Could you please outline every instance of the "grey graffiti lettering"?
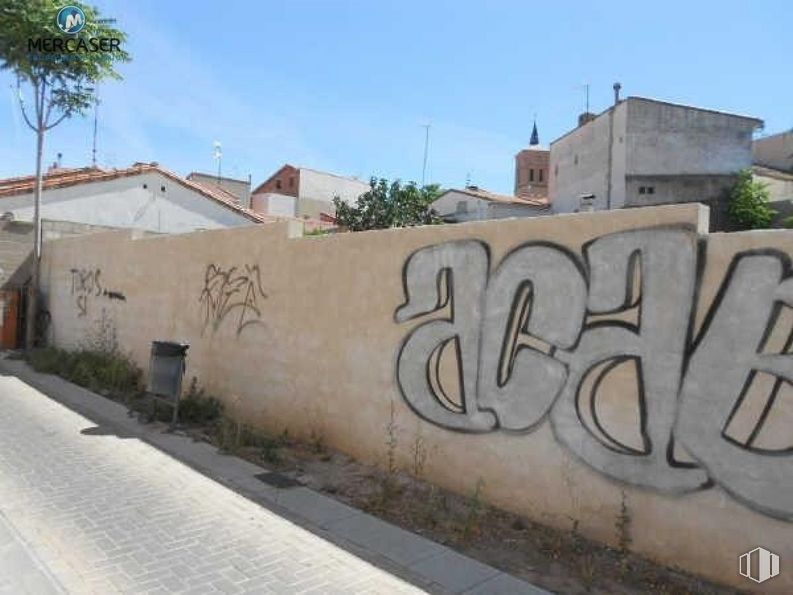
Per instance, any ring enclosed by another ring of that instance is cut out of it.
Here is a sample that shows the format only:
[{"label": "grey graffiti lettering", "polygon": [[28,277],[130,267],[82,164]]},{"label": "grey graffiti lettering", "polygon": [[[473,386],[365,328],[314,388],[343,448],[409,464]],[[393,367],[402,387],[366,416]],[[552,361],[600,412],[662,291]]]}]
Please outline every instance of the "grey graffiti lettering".
[{"label": "grey graffiti lettering", "polygon": [[[480,411],[476,406],[477,350],[478,333],[489,259],[486,248],[477,241],[460,241],[423,249],[413,254],[406,265],[404,281],[407,302],[395,312],[396,322],[404,322],[449,306],[449,316],[419,325],[406,339],[398,359],[398,381],[408,403],[420,416],[451,429],[475,432],[488,431],[496,425],[493,413]],[[432,360],[439,361],[441,351],[450,344],[454,345],[458,356],[458,368],[461,399],[458,407],[444,394],[437,369]]]},{"label": "grey graffiti lettering", "polygon": [[[681,230],[626,231],[599,238],[585,248],[585,255],[591,276],[588,306],[592,314],[614,313],[631,307],[634,290],[638,290],[639,325],[636,329],[625,323],[606,322],[593,324],[586,329],[577,350],[558,356],[571,365],[570,379],[551,417],[554,430],[560,441],[591,466],[614,478],[634,484],[666,491],[685,491],[699,488],[708,480],[702,469],[674,465],[667,458],[670,450],[677,399],[696,280],[696,239],[693,233]],[[584,400],[579,389],[586,374],[600,363],[627,357],[635,358],[640,382],[642,451],[615,447],[616,440],[602,441],[582,423],[579,408]],[[634,269],[639,266],[640,288],[633,288]]]},{"label": "grey graffiti lettering", "polygon": [[[708,471],[709,476],[726,490],[750,505],[771,515],[793,517],[793,490],[789,484],[793,473],[793,457],[790,451],[765,452],[725,439],[723,433],[755,372],[765,372],[788,382],[793,382],[793,358],[788,355],[764,355],[759,353],[782,304],[793,306],[793,279],[784,280],[787,256],[781,253],[760,255],[747,255],[737,259],[733,266],[733,273],[722,288],[723,296],[713,307],[696,349],[692,355],[681,393],[681,405],[676,427],[676,437]],[[767,407],[772,407],[779,385],[768,398]]]},{"label": "grey graffiti lettering", "polygon": [[491,277],[486,294],[485,311],[483,322],[477,402],[480,407],[495,411],[501,428],[511,430],[527,430],[540,422],[563,387],[567,377],[567,366],[547,353],[518,342],[521,335],[534,337],[548,344],[550,349],[571,347],[577,341],[585,312],[587,291],[584,277],[573,258],[554,246],[528,245],[507,256]]},{"label": "grey graffiti lettering", "polygon": [[[786,254],[770,251],[737,255],[695,341],[692,337],[701,271],[699,240],[693,229],[660,227],[622,232],[600,237],[585,246],[583,260],[559,246],[529,243],[514,250],[490,273],[487,247],[479,241],[456,241],[419,249],[404,266],[405,304],[396,311],[397,324],[428,317],[408,333],[397,356],[397,380],[404,399],[423,419],[447,429],[471,432],[530,432],[548,416],[557,440],[593,469],[615,480],[666,493],[686,493],[716,483],[749,506],[778,518],[793,520],[793,447],[772,452],[730,439],[724,433],[755,373],[763,372],[779,379],[753,434],[766,422],[781,382],[793,382],[793,358],[785,352],[793,343],[792,333],[782,354],[762,354],[764,343],[775,326],[781,308],[793,305],[793,284]],[[634,372],[638,399],[637,442],[630,444],[612,434],[598,416],[598,397],[611,374],[627,370]],[[445,394],[439,369],[440,354],[453,345],[461,394],[457,402]],[[694,462],[676,461],[675,443],[686,449]]]}]

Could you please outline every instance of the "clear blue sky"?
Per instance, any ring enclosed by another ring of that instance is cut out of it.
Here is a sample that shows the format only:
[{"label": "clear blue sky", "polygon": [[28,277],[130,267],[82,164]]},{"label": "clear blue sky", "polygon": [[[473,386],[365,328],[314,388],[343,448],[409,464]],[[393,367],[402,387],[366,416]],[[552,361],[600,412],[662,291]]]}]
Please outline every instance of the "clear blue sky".
[{"label": "clear blue sky", "polygon": [[[792,1],[540,2],[327,1],[233,1],[210,3],[152,0],[96,0],[101,11],[128,31],[133,62],[122,66],[123,81],[105,84],[100,91],[99,164],[122,168],[136,161],[156,161],[182,175],[194,170],[213,171],[212,142],[222,142],[224,174],[261,181],[285,162],[367,178],[371,175],[418,180],[421,176],[424,134],[421,123],[431,121],[428,181],[460,187],[469,175],[473,183],[500,192],[512,192],[514,154],[528,143],[533,114],[537,114],[541,142],[546,144],[572,128],[583,105],[583,82],[590,82],[592,111],[602,111],[612,99],[612,82],[621,80],[624,95],[638,95],[761,117],[769,134],[793,127],[793,7]],[[0,177],[33,172],[34,138],[19,116],[7,72],[0,75],[5,100],[0,111]],[[47,137],[47,161],[62,151],[64,165],[79,166],[90,164],[92,120],[86,117],[63,124]]]}]

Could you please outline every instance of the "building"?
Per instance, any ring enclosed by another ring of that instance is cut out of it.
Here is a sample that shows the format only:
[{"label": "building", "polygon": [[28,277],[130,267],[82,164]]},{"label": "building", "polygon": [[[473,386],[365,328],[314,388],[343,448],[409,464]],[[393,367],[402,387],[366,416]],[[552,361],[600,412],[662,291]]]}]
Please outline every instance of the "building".
[{"label": "building", "polygon": [[754,139],[752,150],[754,163],[753,170],[754,179],[763,183],[768,191],[771,207],[776,211],[773,226],[785,225],[783,221],[793,216],[793,130],[785,132]]},{"label": "building", "polygon": [[451,223],[491,219],[497,219],[513,217],[534,217],[553,214],[545,198],[532,198],[502,195],[486,191],[474,186],[469,186],[464,189],[451,189],[444,192],[433,202],[432,207],[444,221]]},{"label": "building", "polygon": [[759,166],[775,170],[786,172],[793,173],[793,130],[757,139],[753,142],[752,150],[754,163]]},{"label": "building", "polygon": [[549,197],[555,213],[580,211],[583,196],[594,195],[590,202],[596,210],[687,202],[702,202],[711,206],[711,223],[715,230],[726,227],[726,199],[738,171],[752,166],[752,134],[763,122],[756,118],[637,97],[620,100],[617,95],[614,105],[593,118],[581,118],[578,127],[551,143],[550,158]]},{"label": "building", "polygon": [[253,190],[251,198],[251,208],[259,213],[275,216],[319,220],[336,214],[332,199],[337,196],[347,203],[354,203],[359,196],[370,189],[369,184],[354,178],[286,164],[274,173],[268,179]]},{"label": "building", "polygon": [[[222,189],[187,180],[153,163],[137,163],[127,169],[74,168],[52,168],[43,178],[41,216],[45,219],[117,228],[129,228],[161,233],[181,233],[199,230],[225,228],[267,222],[275,219],[254,212],[242,206],[233,195]],[[0,180],[0,212],[4,220],[33,221],[35,176],[26,176]]]},{"label": "building", "polygon": [[548,185],[550,152],[547,148],[540,145],[537,127],[535,120],[530,140],[529,147],[520,151],[515,157],[515,175],[514,192],[516,196],[533,199],[548,199]]},{"label": "building", "polygon": [[186,179],[211,188],[216,188],[231,194],[236,198],[240,205],[246,208],[250,207],[251,184],[250,175],[247,180],[243,180],[226,177],[220,177],[211,174],[198,172],[192,172],[186,176]]}]

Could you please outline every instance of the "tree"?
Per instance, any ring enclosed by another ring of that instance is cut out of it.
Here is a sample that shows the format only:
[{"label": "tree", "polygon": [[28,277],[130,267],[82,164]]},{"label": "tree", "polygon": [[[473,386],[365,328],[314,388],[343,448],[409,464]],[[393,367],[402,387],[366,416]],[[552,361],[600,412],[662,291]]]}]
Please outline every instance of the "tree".
[{"label": "tree", "polygon": [[[26,346],[29,350],[34,344],[39,284],[39,275],[41,252],[41,227],[42,159],[46,132],[72,116],[83,114],[95,101],[95,84],[104,79],[121,79],[115,69],[116,63],[130,60],[129,55],[120,47],[127,37],[123,32],[111,26],[114,21],[101,18],[96,8],[76,2],[65,8],[59,0],[0,0],[0,69],[12,71],[16,76],[19,101],[24,121],[36,134],[36,153],[34,207],[34,245],[30,287],[27,312]],[[25,93],[31,98],[32,108],[25,102]],[[62,8],[65,12],[59,24]]]},{"label": "tree", "polygon": [[337,224],[352,231],[358,231],[441,223],[441,220],[431,206],[441,193],[438,185],[428,185],[420,188],[413,182],[404,185],[398,180],[389,184],[387,180],[372,177],[370,181],[370,190],[359,196],[354,206],[343,201],[338,197],[334,198]]},{"label": "tree", "polygon": [[733,223],[744,229],[750,229],[767,228],[776,212],[769,205],[770,194],[767,188],[767,184],[754,180],[750,169],[745,169],[739,173],[738,180],[731,190],[728,214]]}]

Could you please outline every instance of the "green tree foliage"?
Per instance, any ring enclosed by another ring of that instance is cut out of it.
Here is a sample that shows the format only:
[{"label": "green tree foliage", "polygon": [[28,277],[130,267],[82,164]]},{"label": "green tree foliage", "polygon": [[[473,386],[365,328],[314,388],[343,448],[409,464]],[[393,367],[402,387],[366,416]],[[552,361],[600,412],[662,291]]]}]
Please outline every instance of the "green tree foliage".
[{"label": "green tree foliage", "polygon": [[438,185],[429,185],[420,188],[413,182],[404,185],[398,180],[391,183],[384,179],[371,178],[370,183],[370,190],[359,196],[355,205],[350,205],[336,197],[334,201],[337,221],[340,226],[352,231],[358,231],[441,223],[440,219],[431,206],[441,193]]},{"label": "green tree foliage", "polygon": [[728,212],[730,218],[734,224],[744,229],[752,229],[767,228],[776,212],[769,205],[769,193],[766,184],[753,179],[751,170],[747,169],[740,172],[738,180],[731,191]]},{"label": "green tree foliage", "polygon": [[[85,112],[95,101],[95,85],[103,79],[121,79],[115,68],[116,64],[130,60],[128,53],[121,48],[126,38],[124,33],[112,26],[112,20],[102,19],[96,8],[73,1],[70,5],[79,7],[84,13],[84,27],[76,33],[66,35],[57,26],[57,16],[64,4],[59,0],[0,0],[0,70],[11,70],[16,76],[19,103],[25,123],[36,133],[36,146],[34,208],[35,239],[33,253],[32,273],[28,297],[27,320],[36,320],[41,252],[41,223],[40,210],[42,187],[42,159],[45,133],[66,119]],[[28,324],[26,331],[26,347],[32,349],[35,339],[35,324]]]},{"label": "green tree foliage", "polygon": [[[29,85],[33,100],[33,108],[30,114],[22,106],[27,123],[35,130],[52,128],[66,118],[83,112],[92,105],[95,95],[95,84],[104,79],[121,79],[115,68],[116,63],[130,60],[129,54],[122,48],[126,35],[100,16],[98,9],[78,2],[69,3],[82,9],[85,15],[85,25],[79,33],[67,35],[61,32],[56,23],[56,15],[65,4],[59,0],[0,0],[0,20],[4,24],[0,29],[0,68],[14,71],[19,83]],[[30,40],[70,40],[71,47],[76,48],[84,42],[83,48],[72,51],[54,48],[48,43],[31,46]],[[118,40],[117,47],[111,48],[109,41],[104,44],[106,51],[92,51],[97,43],[90,40]]]}]

